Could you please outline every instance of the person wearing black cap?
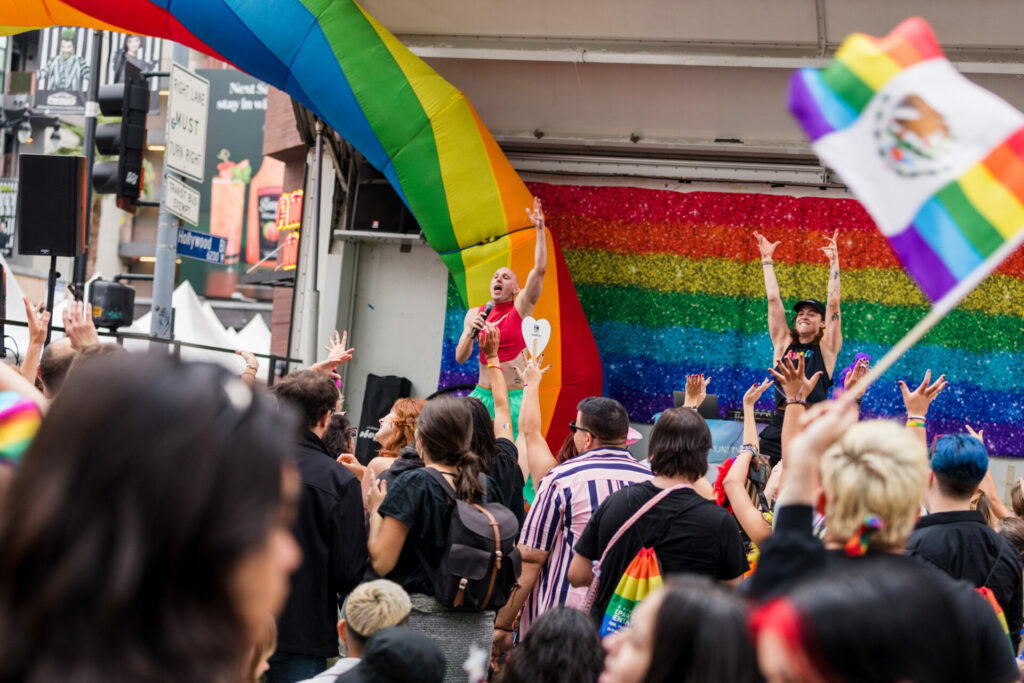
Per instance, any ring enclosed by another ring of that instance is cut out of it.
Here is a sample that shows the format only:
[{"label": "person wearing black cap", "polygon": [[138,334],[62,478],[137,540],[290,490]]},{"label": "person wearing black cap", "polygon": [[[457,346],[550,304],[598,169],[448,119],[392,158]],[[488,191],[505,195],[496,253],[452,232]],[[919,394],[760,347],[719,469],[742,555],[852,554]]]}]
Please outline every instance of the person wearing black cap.
[{"label": "person wearing black cap", "polygon": [[785,396],[777,384],[775,389],[776,411],[772,422],[760,434],[760,452],[769,457],[773,466],[781,459],[781,430],[786,402],[816,403],[827,399],[837,359],[842,346],[840,303],[840,273],[836,230],[822,250],[828,258],[830,266],[827,303],[811,298],[802,299],[794,305],[793,310],[796,314],[792,327],[788,323],[773,265],[773,254],[780,242],[770,242],[763,236],[754,232],[759,247],[768,303],[768,326],[773,348],[773,366],[778,368],[782,358],[788,358],[795,364],[803,356],[805,376],[809,378],[820,371],[822,376],[813,387],[797,396]]},{"label": "person wearing black cap", "polygon": [[423,683],[442,683],[446,668],[446,660],[438,645],[428,636],[406,627],[390,627],[381,630],[369,638],[360,663],[336,679],[338,683],[406,683],[412,681]]}]

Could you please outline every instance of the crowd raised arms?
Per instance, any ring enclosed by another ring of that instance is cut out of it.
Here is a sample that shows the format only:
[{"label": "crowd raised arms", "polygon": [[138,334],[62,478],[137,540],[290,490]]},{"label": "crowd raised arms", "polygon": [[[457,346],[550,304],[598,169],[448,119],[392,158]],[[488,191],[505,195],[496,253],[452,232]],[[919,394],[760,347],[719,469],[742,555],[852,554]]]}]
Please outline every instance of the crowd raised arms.
[{"label": "crowd raised arms", "polygon": [[[627,409],[613,397],[584,397],[570,421],[543,426],[540,398],[549,367],[525,348],[518,324],[537,304],[547,261],[544,215],[539,203],[529,213],[537,239],[534,267],[522,288],[508,268],[494,273],[490,314],[470,310],[457,356],[468,363],[479,346],[479,389],[468,397],[401,398],[380,421],[375,458],[358,462],[336,370],[355,356],[345,333],[330,335],[322,360],[263,389],[255,356],[242,350],[242,374],[162,356],[136,356],[100,342],[84,307],[71,306],[64,318],[68,338],[43,347],[48,312],[25,301],[30,343],[21,368],[0,367],[0,681],[207,681],[211,683],[381,680],[618,683],[677,681],[1017,681],[1024,598],[1024,479],[1013,486],[1010,507],[999,499],[981,429],[964,428],[928,441],[929,410],[954,378],[939,374],[881,380],[898,386],[905,412],[898,420],[861,419],[868,361],[851,362],[842,381],[833,381],[842,348],[838,232],[821,248],[830,266],[825,301],[801,299],[790,325],[776,277],[773,257],[785,247],[755,233],[767,297],[772,366],[742,394],[742,443],[709,479],[712,432],[699,411],[712,378],[687,375],[682,406],[661,412],[646,440],[646,459],[636,459]],[[758,425],[754,406],[774,393],[776,411],[769,425]]]}]

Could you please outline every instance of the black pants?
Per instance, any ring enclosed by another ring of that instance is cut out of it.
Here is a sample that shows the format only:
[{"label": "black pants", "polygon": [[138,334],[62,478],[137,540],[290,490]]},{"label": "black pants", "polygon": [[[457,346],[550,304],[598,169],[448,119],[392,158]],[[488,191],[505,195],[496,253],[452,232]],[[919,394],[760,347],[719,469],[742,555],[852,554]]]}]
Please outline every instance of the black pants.
[{"label": "black pants", "polygon": [[761,454],[769,458],[771,466],[774,467],[781,459],[781,432],[783,421],[784,411],[776,410],[772,422],[761,431],[759,439],[759,450]]}]

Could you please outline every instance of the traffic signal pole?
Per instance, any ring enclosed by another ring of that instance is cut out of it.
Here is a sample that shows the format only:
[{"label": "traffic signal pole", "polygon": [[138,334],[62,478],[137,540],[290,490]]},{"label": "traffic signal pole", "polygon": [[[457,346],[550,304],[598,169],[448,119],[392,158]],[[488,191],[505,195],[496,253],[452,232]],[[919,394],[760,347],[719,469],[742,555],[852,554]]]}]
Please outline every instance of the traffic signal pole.
[{"label": "traffic signal pole", "polygon": [[93,181],[92,177],[95,154],[94,142],[99,110],[98,97],[101,63],[101,47],[103,32],[96,30],[93,34],[93,43],[89,89],[85,110],[85,123],[83,144],[86,158],[86,184],[88,197],[85,208],[85,230],[82,253],[75,257],[74,262],[73,284],[76,298],[83,299],[90,240],[93,205]]},{"label": "traffic signal pole", "polygon": [[[166,209],[167,177],[168,171],[165,164],[163,175],[161,194],[161,203],[157,231],[152,300],[152,311],[150,327],[150,335],[164,339],[171,339],[173,334],[173,319],[172,300],[175,278],[176,255],[179,219]],[[188,65],[188,48],[176,43],[173,47],[172,58],[175,63]],[[151,348],[159,344],[151,341]]]}]

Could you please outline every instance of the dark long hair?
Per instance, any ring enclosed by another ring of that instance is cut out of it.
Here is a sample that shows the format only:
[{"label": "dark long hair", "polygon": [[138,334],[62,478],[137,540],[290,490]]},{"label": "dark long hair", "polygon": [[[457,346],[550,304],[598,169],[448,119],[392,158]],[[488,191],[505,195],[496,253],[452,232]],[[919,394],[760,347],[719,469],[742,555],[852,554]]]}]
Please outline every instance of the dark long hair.
[{"label": "dark long hair", "polygon": [[534,622],[522,643],[513,650],[499,683],[533,683],[543,681],[558,681],[562,683],[594,683],[602,671],[603,663],[603,652],[600,639],[590,618],[581,611],[566,607],[556,607],[545,612]]},{"label": "dark long hair", "polygon": [[231,586],[239,563],[264,544],[281,502],[283,454],[288,452],[295,425],[262,396],[256,395],[222,368],[204,364],[186,365],[167,356],[118,355],[89,362],[67,380],[23,460],[0,514],[0,681],[209,681],[234,679],[241,669],[251,643]]},{"label": "dark long hair", "polygon": [[747,610],[742,600],[727,590],[715,584],[708,577],[687,576],[670,579],[666,582],[662,600],[656,617],[651,661],[644,683],[740,683],[760,681],[755,653],[747,624]]},{"label": "dark long hair", "polygon": [[470,396],[462,399],[471,410],[473,423],[473,430],[470,449],[479,456],[483,462],[486,473],[491,471],[497,458],[502,456],[497,447],[494,432],[494,421],[484,404],[478,398]]},{"label": "dark long hair", "polygon": [[459,471],[455,483],[455,490],[460,499],[466,502],[476,502],[484,496],[484,489],[479,480],[484,468],[483,460],[469,449],[472,438],[473,422],[470,408],[458,398],[443,396],[428,401],[418,417],[416,428],[418,442],[425,461],[458,467]]},{"label": "dark long hair", "polygon": [[770,603],[753,617],[754,630],[760,632],[768,627],[783,635],[783,645],[792,651],[801,652],[820,675],[828,680],[873,683],[907,680],[941,683],[976,679],[982,656],[977,647],[976,626],[952,598],[951,591],[939,583],[946,578],[933,569],[916,565],[913,560],[905,557],[881,555],[860,560],[845,567],[801,583],[786,596]]}]

